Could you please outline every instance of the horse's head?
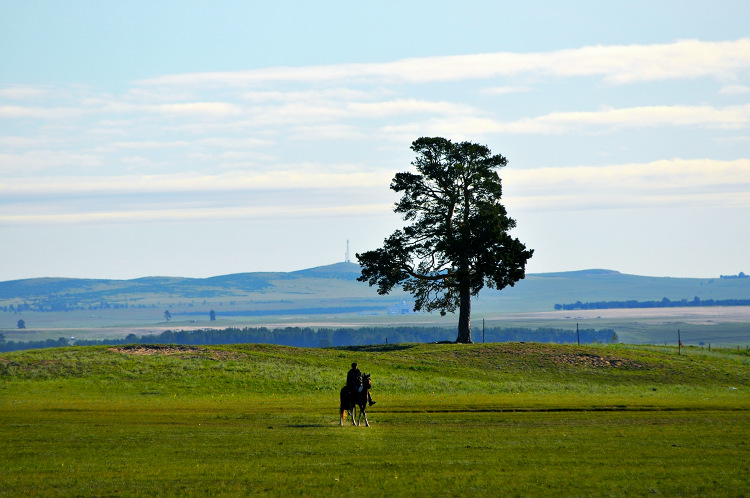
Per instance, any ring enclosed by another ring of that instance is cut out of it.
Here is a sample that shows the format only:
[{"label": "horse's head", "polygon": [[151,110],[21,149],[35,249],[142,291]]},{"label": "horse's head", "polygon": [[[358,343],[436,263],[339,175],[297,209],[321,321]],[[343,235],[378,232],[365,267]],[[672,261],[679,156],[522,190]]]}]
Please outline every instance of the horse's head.
[{"label": "horse's head", "polygon": [[371,374],[364,374],[363,377],[363,386],[367,389],[371,389],[372,385],[371,380]]}]

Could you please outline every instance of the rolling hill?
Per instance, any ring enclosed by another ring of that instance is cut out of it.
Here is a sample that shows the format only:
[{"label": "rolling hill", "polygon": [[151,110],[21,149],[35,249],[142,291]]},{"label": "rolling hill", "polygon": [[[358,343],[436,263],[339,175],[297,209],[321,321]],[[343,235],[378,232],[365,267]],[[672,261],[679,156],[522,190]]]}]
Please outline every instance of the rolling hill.
[{"label": "rolling hill", "polygon": [[[0,309],[35,311],[69,311],[119,308],[136,309],[171,306],[174,314],[203,313],[212,308],[236,315],[245,312],[256,315],[289,314],[299,310],[306,314],[323,313],[334,308],[336,313],[385,312],[396,304],[398,312],[406,311],[411,300],[407,294],[396,292],[387,296],[379,296],[374,289],[356,280],[359,275],[359,266],[353,263],[340,263],[291,272],[270,272],[242,273],[205,278],[147,277],[129,280],[42,278],[0,282]],[[746,299],[750,298],[750,278],[676,278],[629,275],[610,270],[593,269],[569,272],[529,274],[526,279],[504,290],[484,289],[474,301],[474,309],[478,311],[512,312],[551,311],[556,304],[597,301],[693,300]]]}]

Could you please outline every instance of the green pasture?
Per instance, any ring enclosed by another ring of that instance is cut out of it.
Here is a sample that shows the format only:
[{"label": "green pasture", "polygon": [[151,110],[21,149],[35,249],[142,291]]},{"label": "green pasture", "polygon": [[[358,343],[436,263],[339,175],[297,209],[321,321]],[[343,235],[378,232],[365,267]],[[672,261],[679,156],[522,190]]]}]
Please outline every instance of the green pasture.
[{"label": "green pasture", "polygon": [[[745,496],[750,492],[750,361],[747,350],[685,348],[619,345],[578,347],[515,343],[460,345],[401,345],[327,349],[304,349],[262,345],[242,345],[207,347],[155,346],[65,348],[0,354],[0,495],[275,495],[331,496],[334,492],[370,496],[469,496],[642,496],[646,495]],[[371,428],[338,425],[338,393],[352,360],[372,374],[377,405],[368,410]]]}]

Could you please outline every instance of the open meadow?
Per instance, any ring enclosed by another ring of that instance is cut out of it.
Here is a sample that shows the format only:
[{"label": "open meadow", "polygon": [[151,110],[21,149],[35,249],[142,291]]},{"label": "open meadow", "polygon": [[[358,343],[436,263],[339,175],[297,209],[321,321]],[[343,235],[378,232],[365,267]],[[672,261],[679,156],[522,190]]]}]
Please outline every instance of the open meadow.
[{"label": "open meadow", "polygon": [[[747,349],[713,349],[615,345],[586,346],[509,343],[461,345],[418,344],[308,349],[264,345],[71,347],[0,354],[0,436],[5,444],[0,461],[0,495],[302,495],[327,496],[341,492],[367,496],[404,495],[632,496],[653,495],[747,496],[750,491],[750,363]],[[368,410],[371,428],[338,425],[338,393],[352,360],[373,377],[375,405]]]}]

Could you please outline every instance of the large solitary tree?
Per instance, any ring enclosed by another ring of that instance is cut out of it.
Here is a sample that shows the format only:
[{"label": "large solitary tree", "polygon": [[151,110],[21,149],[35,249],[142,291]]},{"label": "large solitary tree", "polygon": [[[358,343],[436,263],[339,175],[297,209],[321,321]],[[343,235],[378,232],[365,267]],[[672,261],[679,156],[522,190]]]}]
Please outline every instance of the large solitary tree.
[{"label": "large solitary tree", "polygon": [[502,187],[497,171],[508,162],[501,154],[493,155],[488,147],[470,142],[455,143],[445,138],[418,138],[411,146],[417,157],[412,163],[419,174],[405,172],[396,174],[389,188],[403,195],[394,208],[410,225],[396,231],[384,240],[383,247],[356,255],[361,266],[361,274],[358,280],[377,286],[379,295],[387,294],[398,285],[415,297],[414,310],[439,311],[442,315],[459,309],[458,334],[456,342],[472,343],[470,325],[471,299],[486,285],[499,290],[525,277],[525,265],[534,252],[508,233],[517,225],[501,203]]}]

